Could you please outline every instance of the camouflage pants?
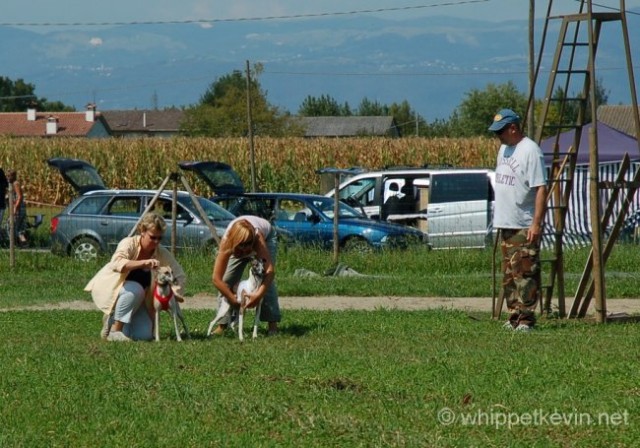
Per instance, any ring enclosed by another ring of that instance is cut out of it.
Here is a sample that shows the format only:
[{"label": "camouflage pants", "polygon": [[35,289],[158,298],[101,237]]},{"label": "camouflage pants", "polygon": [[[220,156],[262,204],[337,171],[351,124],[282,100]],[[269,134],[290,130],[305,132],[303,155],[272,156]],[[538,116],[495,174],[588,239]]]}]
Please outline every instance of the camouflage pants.
[{"label": "camouflage pants", "polygon": [[502,270],[503,274],[502,293],[506,301],[507,309],[510,315],[509,320],[514,328],[521,323],[531,326],[535,325],[535,308],[538,301],[540,280],[539,243],[528,244],[527,239],[527,229],[501,229]]}]

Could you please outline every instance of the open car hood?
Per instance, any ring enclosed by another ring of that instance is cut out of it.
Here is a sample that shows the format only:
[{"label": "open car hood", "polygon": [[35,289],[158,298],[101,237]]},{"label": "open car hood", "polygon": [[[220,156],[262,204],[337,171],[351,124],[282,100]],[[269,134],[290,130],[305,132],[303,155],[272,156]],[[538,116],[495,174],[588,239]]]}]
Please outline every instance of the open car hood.
[{"label": "open car hood", "polygon": [[61,158],[51,158],[46,161],[48,165],[58,170],[62,176],[77,192],[81,194],[96,190],[104,190],[106,187],[103,180],[95,168],[87,162],[79,159]]},{"label": "open car hood", "polygon": [[234,171],[230,165],[221,162],[211,161],[184,161],[177,163],[182,170],[193,172],[206,182],[213,191],[215,195],[219,196],[236,195],[244,193],[244,187],[238,174]]}]

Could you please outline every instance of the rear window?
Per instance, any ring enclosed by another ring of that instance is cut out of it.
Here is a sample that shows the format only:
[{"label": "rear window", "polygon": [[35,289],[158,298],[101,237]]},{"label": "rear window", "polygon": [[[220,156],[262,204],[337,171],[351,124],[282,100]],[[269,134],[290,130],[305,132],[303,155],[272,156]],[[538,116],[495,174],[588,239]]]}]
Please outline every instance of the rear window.
[{"label": "rear window", "polygon": [[274,199],[256,198],[243,198],[234,206],[234,211],[237,216],[244,215],[253,215],[261,217],[268,220],[271,220],[273,216],[274,203]]},{"label": "rear window", "polygon": [[432,175],[430,183],[431,193],[430,203],[436,203],[459,202],[469,201],[490,200],[490,195],[489,180],[486,173],[454,173],[456,174],[436,175]]}]

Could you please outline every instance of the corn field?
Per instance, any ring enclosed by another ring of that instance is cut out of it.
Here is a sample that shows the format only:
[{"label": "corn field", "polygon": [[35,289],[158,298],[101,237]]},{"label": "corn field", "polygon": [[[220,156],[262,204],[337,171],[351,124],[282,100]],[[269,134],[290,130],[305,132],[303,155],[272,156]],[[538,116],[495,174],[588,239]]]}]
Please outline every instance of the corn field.
[{"label": "corn field", "polygon": [[[191,160],[214,160],[227,163],[237,171],[248,190],[251,186],[249,144],[247,139],[178,138],[170,139],[67,139],[63,138],[31,139],[3,137],[0,141],[0,166],[6,171],[12,168],[17,170],[27,201],[52,205],[65,205],[76,195],[57,172],[46,164],[46,160],[53,157],[80,158],[95,166],[108,187],[123,189],[157,189],[169,173],[180,171],[176,162]],[[498,142],[489,138],[448,139],[405,138],[401,139],[369,138],[342,139],[258,138],[254,140],[257,190],[262,191],[281,191],[315,193],[321,193],[321,178],[315,171],[326,167],[345,168],[357,167],[372,169],[394,166],[449,165],[456,167],[494,167]],[[183,173],[197,195],[212,196],[207,186],[190,174]]]}]

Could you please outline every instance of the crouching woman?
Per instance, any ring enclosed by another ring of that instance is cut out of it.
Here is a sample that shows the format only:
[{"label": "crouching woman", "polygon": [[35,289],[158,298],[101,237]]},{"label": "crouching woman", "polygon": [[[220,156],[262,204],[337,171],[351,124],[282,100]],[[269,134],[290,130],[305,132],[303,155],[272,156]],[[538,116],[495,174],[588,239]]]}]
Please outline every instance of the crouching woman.
[{"label": "crouching woman", "polygon": [[186,278],[184,271],[172,254],[160,244],[162,238],[167,226],[165,220],[158,214],[151,212],[144,215],[137,227],[137,234],[120,241],[111,259],[89,282],[84,290],[90,292],[95,305],[104,313],[101,337],[109,341],[153,340],[154,309],[153,308],[152,271],[160,266],[171,266],[177,283],[176,291],[179,295],[184,289]]}]

